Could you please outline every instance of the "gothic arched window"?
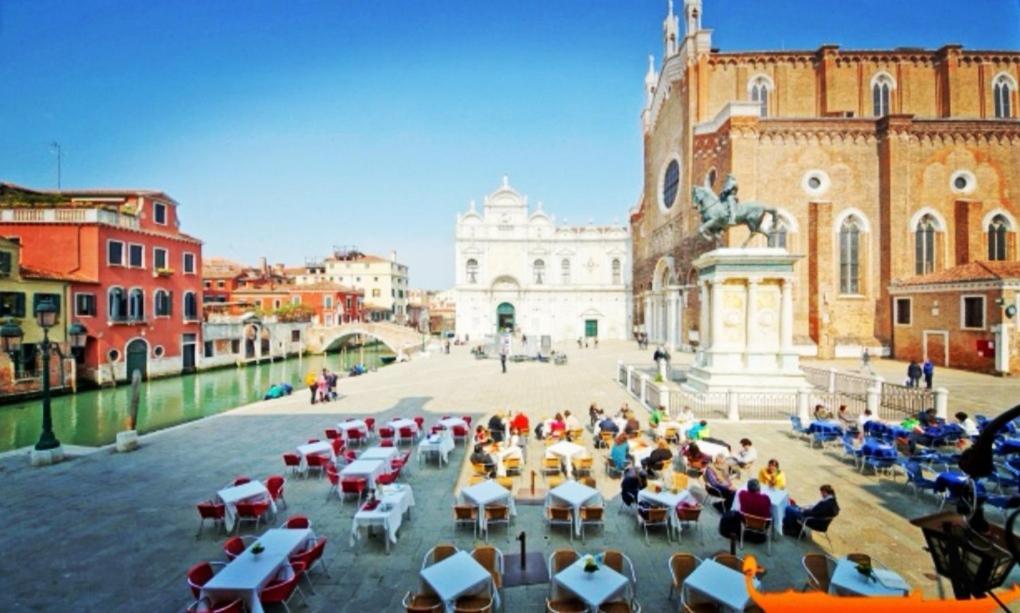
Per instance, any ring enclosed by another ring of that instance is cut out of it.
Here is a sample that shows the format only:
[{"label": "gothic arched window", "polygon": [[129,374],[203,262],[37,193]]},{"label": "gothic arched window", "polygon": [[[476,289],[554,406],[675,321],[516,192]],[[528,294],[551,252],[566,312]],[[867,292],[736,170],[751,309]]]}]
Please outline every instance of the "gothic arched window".
[{"label": "gothic arched window", "polygon": [[787,247],[787,237],[789,230],[787,223],[781,218],[777,217],[773,226],[768,236],[767,246],[786,249]]},{"label": "gothic arched window", "polygon": [[861,223],[857,218],[850,216],[844,220],[840,228],[839,237],[840,290],[841,294],[860,294],[859,258],[860,248]]},{"label": "gothic arched window", "polygon": [[921,275],[933,272],[935,265],[935,236],[937,229],[937,223],[934,217],[930,214],[926,214],[919,220],[915,230],[915,274]]},{"label": "gothic arched window", "polygon": [[996,215],[991,221],[988,227],[988,259],[994,261],[1007,259],[1007,239],[1010,226],[1008,219],[1002,215]]},{"label": "gothic arched window", "polygon": [[768,103],[771,87],[771,83],[766,76],[758,76],[753,79],[749,86],[750,101],[760,103],[760,117],[768,117]]},{"label": "gothic arched window", "polygon": [[128,310],[128,318],[132,321],[141,321],[145,320],[144,295],[143,289],[134,288],[129,291]]},{"label": "gothic arched window", "polygon": [[890,114],[891,104],[891,94],[895,86],[893,79],[888,75],[883,73],[876,76],[872,81],[872,90],[873,116],[880,117]]},{"label": "gothic arched window", "polygon": [[611,265],[612,273],[612,282],[615,286],[622,283],[622,268],[620,260],[616,258],[614,258]]},{"label": "gothic arched window", "polygon": [[108,301],[108,316],[111,321],[123,321],[127,319],[128,307],[127,295],[123,288],[114,286],[110,288],[107,295]]},{"label": "gothic arched window", "polygon": [[571,281],[571,265],[569,259],[564,258],[561,262],[561,279],[563,284],[569,284]]},{"label": "gothic arched window", "polygon": [[534,284],[539,285],[543,284],[544,279],[545,267],[545,262],[541,259],[536,259],[533,264],[533,274]]},{"label": "gothic arched window", "polygon": [[1008,75],[1003,74],[994,79],[993,88],[994,112],[996,118],[1003,119],[1007,119],[1012,117],[1012,96],[1014,88],[1014,84]]},{"label": "gothic arched window", "polygon": [[466,266],[466,271],[467,281],[469,284],[473,284],[477,283],[478,264],[477,260],[473,259],[467,259]]}]

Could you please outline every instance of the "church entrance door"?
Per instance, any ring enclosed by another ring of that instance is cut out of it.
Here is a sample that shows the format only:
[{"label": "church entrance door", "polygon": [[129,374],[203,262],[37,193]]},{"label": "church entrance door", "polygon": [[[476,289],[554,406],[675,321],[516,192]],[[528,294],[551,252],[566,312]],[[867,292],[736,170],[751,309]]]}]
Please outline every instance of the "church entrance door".
[{"label": "church entrance door", "polygon": [[498,305],[497,310],[497,331],[502,332],[508,330],[513,331],[515,324],[515,308],[512,304],[504,302]]}]

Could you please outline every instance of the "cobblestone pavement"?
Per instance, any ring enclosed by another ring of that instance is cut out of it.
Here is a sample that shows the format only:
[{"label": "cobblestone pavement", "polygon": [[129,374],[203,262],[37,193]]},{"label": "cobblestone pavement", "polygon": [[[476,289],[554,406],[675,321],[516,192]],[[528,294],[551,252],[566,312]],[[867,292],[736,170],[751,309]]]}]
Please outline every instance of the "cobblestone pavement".
[{"label": "cobblestone pavement", "polygon": [[[321,433],[342,415],[425,416],[428,424],[447,413],[485,417],[494,410],[523,409],[534,419],[566,408],[583,415],[592,400],[611,410],[623,403],[638,404],[613,380],[615,360],[647,361],[649,352],[634,350],[633,344],[605,343],[599,349],[569,350],[569,365],[510,364],[507,375],[500,374],[497,360],[475,361],[464,347],[341,382],[342,400],[324,405],[308,406],[306,393],[254,405],[144,437],[141,450],[122,455],[103,450],[52,467],[31,470],[22,456],[0,458],[7,529],[0,538],[5,580],[4,610],[133,610],[180,611],[190,600],[184,573],[195,560],[222,560],[222,537],[208,528],[197,541],[195,503],[211,496],[239,473],[258,478],[284,472],[280,454]],[[920,534],[906,519],[935,509],[931,499],[915,500],[900,480],[859,474],[833,452],[814,449],[788,436],[786,424],[744,424],[717,422],[712,435],[734,443],[744,435],[754,439],[761,458],[779,457],[788,474],[790,494],[801,503],[815,500],[819,484],[832,483],[844,511],[830,529],[831,545],[821,536],[801,542],[779,536],[769,557],[763,545],[747,545],[768,569],[765,590],[799,589],[805,583],[799,560],[805,552],[822,549],[839,556],[854,550],[869,553],[931,596],[939,593]],[[470,530],[454,528],[451,509],[457,488],[466,477],[463,446],[458,446],[446,468],[413,465],[407,476],[417,503],[389,556],[378,536],[351,548],[348,542],[354,505],[325,500],[326,480],[289,478],[285,493],[288,505],[275,521],[297,512],[310,516],[315,532],[330,538],[325,555],[330,575],[313,574],[316,595],[308,594],[308,611],[398,611],[403,593],[415,587],[423,556],[437,542],[451,542],[466,550],[475,545]],[[632,558],[638,579],[637,596],[646,611],[676,610],[668,600],[669,576],[666,559],[677,550],[704,556],[729,547],[717,534],[718,514],[706,509],[698,533],[687,533],[679,545],[654,532],[646,546],[632,514],[620,513],[618,482],[606,478],[598,451],[595,474],[608,504],[606,528],[572,544],[565,530],[545,530],[541,507],[520,505],[510,531],[494,530],[491,541],[508,554],[518,546],[513,537],[525,530],[531,551],[569,547],[588,552],[614,546]],[[505,589],[506,611],[541,611],[548,587],[544,584]],[[1013,381],[985,377],[981,396],[1008,397]],[[525,473],[543,456],[539,442],[532,441]],[[962,373],[960,398],[969,398],[971,374]],[[954,386],[957,377],[943,368],[939,383]]]}]

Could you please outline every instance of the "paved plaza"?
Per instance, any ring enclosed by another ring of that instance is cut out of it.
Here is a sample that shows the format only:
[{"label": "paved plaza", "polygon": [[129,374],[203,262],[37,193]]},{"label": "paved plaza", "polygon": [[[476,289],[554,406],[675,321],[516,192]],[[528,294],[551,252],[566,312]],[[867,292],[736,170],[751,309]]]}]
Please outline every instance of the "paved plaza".
[{"label": "paved plaza", "polygon": [[[391,416],[425,415],[427,426],[446,413],[484,418],[494,410],[525,410],[534,420],[568,408],[585,420],[590,401],[614,412],[623,402],[638,405],[614,380],[616,361],[647,362],[651,351],[636,351],[633,344],[605,342],[599,349],[569,350],[569,364],[510,364],[507,375],[500,374],[498,360],[475,360],[464,347],[341,382],[341,401],[310,407],[305,389],[285,399],[257,403],[219,416],[147,436],[139,451],[121,456],[106,449],[49,468],[31,469],[20,453],[0,459],[8,530],[0,538],[7,584],[4,610],[131,610],[180,611],[191,601],[184,573],[197,560],[224,560],[221,545],[225,538],[208,528],[197,541],[195,503],[208,498],[239,474],[259,478],[284,473],[281,454],[322,433],[343,415],[374,415],[379,423]],[[941,593],[920,533],[906,520],[937,508],[930,497],[916,501],[901,480],[860,474],[833,452],[813,449],[790,436],[788,424],[715,422],[712,435],[734,444],[746,435],[758,446],[760,460],[778,457],[787,473],[790,495],[802,504],[815,501],[819,484],[833,484],[843,511],[830,528],[831,546],[820,536],[800,542],[780,536],[767,556],[764,545],[747,545],[768,570],[764,590],[801,589],[805,580],[800,560],[805,552],[824,550],[837,556],[856,551],[867,553],[901,574],[914,587],[933,597]],[[423,556],[436,543],[449,542],[469,551],[475,544],[469,529],[454,529],[451,506],[467,474],[464,446],[459,444],[446,468],[412,463],[405,480],[414,489],[415,507],[388,556],[378,536],[351,547],[348,542],[355,505],[326,499],[327,480],[288,478],[285,495],[289,508],[280,512],[275,525],[291,514],[308,514],[316,534],[329,538],[325,556],[330,576],[312,572],[315,594],[308,594],[308,611],[398,611],[403,593],[416,589]],[[679,545],[653,531],[646,546],[632,513],[620,513],[619,482],[605,477],[602,452],[596,452],[595,475],[607,504],[606,528],[572,544],[564,529],[545,530],[541,506],[517,505],[518,515],[508,531],[494,529],[490,541],[506,553],[517,551],[516,534],[526,531],[530,551],[573,547],[582,553],[612,547],[624,551],[635,563],[638,599],[647,611],[676,610],[669,600],[668,556],[679,550],[706,557],[729,546],[718,534],[718,513],[706,508],[699,533],[687,532]],[[941,370],[936,384],[951,387],[950,410],[971,405],[991,414],[1020,396],[1014,380]],[[548,584],[505,589],[506,611],[541,611]],[[533,439],[524,472],[537,467],[543,446]],[[879,360],[876,370],[894,373],[906,366]]]}]

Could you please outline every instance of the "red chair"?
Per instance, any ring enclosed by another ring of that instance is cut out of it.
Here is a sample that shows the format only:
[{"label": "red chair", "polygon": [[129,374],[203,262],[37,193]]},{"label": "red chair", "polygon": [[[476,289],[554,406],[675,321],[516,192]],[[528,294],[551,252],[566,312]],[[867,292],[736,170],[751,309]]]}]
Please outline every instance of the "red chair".
[{"label": "red chair", "polygon": [[398,469],[388,473],[382,473],[376,477],[376,485],[389,485],[394,483],[399,475],[399,469]]},{"label": "red chair", "polygon": [[293,515],[280,527],[283,529],[309,529],[311,524],[307,516],[301,515]]},{"label": "red chair", "polygon": [[308,471],[316,470],[321,478],[326,465],[331,461],[327,456],[318,454],[308,454],[305,459]]},{"label": "red chair", "polygon": [[215,572],[214,567],[225,567],[227,563],[219,562],[212,562],[205,561],[194,564],[188,571],[187,576],[188,584],[194,597],[198,599],[202,587],[214,576]]},{"label": "red chair", "polygon": [[282,503],[285,509],[288,506],[284,497],[284,493],[285,477],[278,475],[273,475],[266,478],[264,483],[271,497],[275,502]]},{"label": "red chair", "polygon": [[299,455],[295,453],[284,453],[283,456],[285,467],[290,469],[293,475],[299,472],[301,468],[301,459]]},{"label": "red chair", "polygon": [[340,478],[335,466],[331,465],[327,465],[326,470],[326,476],[330,483],[330,487],[327,492],[326,501],[329,501],[330,498],[335,492],[340,498],[339,487]]},{"label": "red chair", "polygon": [[252,480],[246,476],[239,476],[234,479],[233,484],[235,487],[249,483]]},{"label": "red chair", "polygon": [[415,431],[410,427],[405,426],[400,428],[399,431],[398,444],[406,441],[413,444],[416,437]]},{"label": "red chair", "polygon": [[353,450],[347,450],[344,454],[344,458],[348,464],[349,463],[355,461],[357,458],[357,453]]},{"label": "red chair", "polygon": [[237,518],[237,528],[239,532],[241,522],[247,521],[255,523],[255,529],[258,529],[262,516],[269,510],[271,502],[268,498],[264,498],[258,500],[238,502],[236,506]]},{"label": "red chair", "polygon": [[200,516],[200,524],[196,535],[196,539],[200,536],[205,520],[209,519],[213,521],[214,525],[218,525],[222,527],[225,516],[225,505],[211,500],[198,503],[196,507]]},{"label": "red chair", "polygon": [[325,436],[331,440],[335,440],[339,438],[339,433],[337,429],[331,428],[327,428],[325,431]]},{"label": "red chair", "polygon": [[469,433],[467,428],[458,424],[452,427],[452,435],[455,441],[467,441]]},{"label": "red chair", "polygon": [[226,541],[223,545],[223,550],[228,559],[232,561],[233,560],[244,552],[251,543],[257,540],[256,537],[248,536],[233,536]]},{"label": "red chair", "polygon": [[275,580],[260,591],[259,596],[259,600],[263,605],[270,604],[282,604],[289,613],[289,608],[287,604],[295,591],[301,595],[302,603],[305,603],[305,598],[303,593],[298,586],[298,582],[305,569],[303,564],[299,563],[291,563],[287,569],[289,576],[280,580]]},{"label": "red chair", "polygon": [[348,495],[357,495],[358,499],[358,505],[360,506],[362,497],[367,486],[367,480],[364,478],[344,478],[339,481],[341,500],[344,501]]},{"label": "red chair", "polygon": [[391,438],[384,438],[380,440],[380,447],[394,447],[394,440]]},{"label": "red chair", "polygon": [[363,420],[365,423],[369,432],[375,432],[375,425],[376,421],[375,418],[369,417]]},{"label": "red chair", "polygon": [[446,429],[444,427],[439,425],[434,425],[436,426],[432,426],[430,430],[431,434],[435,434],[444,430]]},{"label": "red chair", "polygon": [[345,442],[341,438],[332,439],[332,447],[334,456],[339,456],[342,452],[345,447]]},{"label": "red chair", "polygon": [[395,431],[393,427],[387,426],[381,426],[378,431],[379,438],[393,438],[395,435]]},{"label": "red chair", "polygon": [[470,416],[463,416],[461,419],[469,426],[471,425],[472,421],[472,417]]},{"label": "red chair", "polygon": [[308,439],[307,444],[312,444],[320,442],[320,439],[314,438],[310,438],[312,439]]},{"label": "red chair", "polygon": [[420,431],[423,427],[423,426],[425,419],[423,416],[416,416],[412,419],[417,425]]},{"label": "red chair", "polygon": [[241,599],[221,601],[214,601],[207,597],[194,601],[186,610],[186,613],[245,613],[245,604]]},{"label": "red chair", "polygon": [[326,575],[330,576],[327,568],[322,558],[327,541],[327,537],[320,537],[316,542],[304,550],[290,556],[290,563],[300,563],[305,567],[306,573],[311,571],[314,565],[318,564]]},{"label": "red chair", "polygon": [[365,436],[360,430],[352,429],[347,431],[347,440],[351,445],[364,443]]}]

